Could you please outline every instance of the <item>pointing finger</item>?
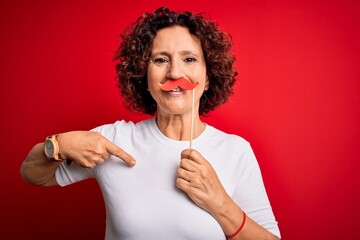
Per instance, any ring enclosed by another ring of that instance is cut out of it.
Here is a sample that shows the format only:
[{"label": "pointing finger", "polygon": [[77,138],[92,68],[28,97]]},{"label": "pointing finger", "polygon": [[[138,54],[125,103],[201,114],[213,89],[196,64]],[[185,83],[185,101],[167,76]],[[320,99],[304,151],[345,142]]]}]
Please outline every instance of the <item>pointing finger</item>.
[{"label": "pointing finger", "polygon": [[108,152],[117,157],[123,160],[126,164],[130,166],[134,166],[136,163],[135,159],[129,154],[111,142],[109,141],[107,141],[106,148]]}]

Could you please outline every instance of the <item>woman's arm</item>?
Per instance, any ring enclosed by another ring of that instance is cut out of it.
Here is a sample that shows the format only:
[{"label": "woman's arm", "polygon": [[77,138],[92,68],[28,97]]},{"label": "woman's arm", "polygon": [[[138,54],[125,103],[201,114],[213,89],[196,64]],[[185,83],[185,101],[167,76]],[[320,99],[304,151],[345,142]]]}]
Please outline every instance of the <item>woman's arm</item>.
[{"label": "woman's arm", "polygon": [[189,197],[199,206],[210,213],[218,222],[227,236],[234,235],[231,239],[242,239],[246,240],[257,239],[279,239],[263,227],[258,224],[247,216],[243,228],[235,235],[235,234],[243,223],[245,215],[243,211],[226,192],[221,183],[215,171],[211,165],[200,153],[195,150],[186,149],[182,152],[180,168],[178,170],[178,176],[176,183],[178,187],[188,194]]},{"label": "woman's arm", "polygon": [[29,183],[34,185],[49,186],[56,186],[58,185],[55,179],[55,172],[58,167],[62,162],[49,161],[49,159],[45,156],[44,151],[44,143],[39,143],[34,146],[30,151],[21,166],[20,172],[24,180]]},{"label": "woman's arm", "polygon": [[[85,131],[74,131],[72,132],[58,134],[57,137],[61,159],[68,160],[72,160],[74,163],[87,168],[92,168],[96,166],[96,164],[100,164],[109,159],[111,155],[114,155],[122,160],[130,166],[135,166],[135,161],[133,157],[114,144],[97,132]],[[55,173],[62,161],[49,161],[44,152],[44,143],[39,143],[34,146],[28,154],[21,167],[20,172],[25,181],[33,185],[48,186],[56,186],[58,185],[55,179]]]},{"label": "woman's arm", "polygon": [[224,198],[225,202],[219,205],[220,206],[211,213],[214,217],[219,223],[227,236],[231,236],[237,232],[244,222],[243,228],[231,239],[250,239],[265,239],[263,240],[270,239],[278,239],[278,238],[247,216],[244,215],[244,213],[238,205],[228,196]]}]

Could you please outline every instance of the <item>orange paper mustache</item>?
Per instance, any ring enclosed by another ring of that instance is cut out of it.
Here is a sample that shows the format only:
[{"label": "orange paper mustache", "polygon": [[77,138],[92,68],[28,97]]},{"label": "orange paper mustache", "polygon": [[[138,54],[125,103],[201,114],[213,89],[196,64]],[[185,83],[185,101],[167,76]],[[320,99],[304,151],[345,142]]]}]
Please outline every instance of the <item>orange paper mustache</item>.
[{"label": "orange paper mustache", "polygon": [[161,89],[165,91],[170,91],[178,87],[185,90],[191,90],[195,88],[199,83],[200,82],[192,83],[188,80],[184,78],[180,78],[175,80],[171,79],[167,79],[165,83],[160,86]]}]

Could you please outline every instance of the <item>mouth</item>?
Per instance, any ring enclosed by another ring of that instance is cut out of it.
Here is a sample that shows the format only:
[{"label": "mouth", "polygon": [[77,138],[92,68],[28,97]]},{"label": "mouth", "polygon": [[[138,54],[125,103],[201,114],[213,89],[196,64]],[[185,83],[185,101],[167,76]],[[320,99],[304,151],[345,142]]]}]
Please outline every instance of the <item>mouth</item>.
[{"label": "mouth", "polygon": [[186,92],[187,90],[182,88],[178,86],[170,90],[164,90],[165,93],[170,95],[173,96],[180,96],[186,94]]},{"label": "mouth", "polygon": [[180,92],[185,90],[179,87],[177,87],[173,89],[168,92]]}]

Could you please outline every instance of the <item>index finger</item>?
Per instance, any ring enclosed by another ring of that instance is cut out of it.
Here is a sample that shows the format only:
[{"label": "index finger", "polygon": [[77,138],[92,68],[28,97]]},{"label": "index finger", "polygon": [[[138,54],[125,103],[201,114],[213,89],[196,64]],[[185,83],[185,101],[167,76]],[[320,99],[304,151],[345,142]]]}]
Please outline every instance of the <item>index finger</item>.
[{"label": "index finger", "polygon": [[107,151],[111,154],[119,158],[125,162],[126,164],[130,166],[134,166],[136,163],[135,159],[129,154],[110,141],[108,140],[107,139],[106,147]]},{"label": "index finger", "polygon": [[197,150],[191,149],[186,149],[181,152],[181,158],[186,158],[192,160],[197,163],[200,164],[202,164],[204,162],[204,158],[203,157]]}]

